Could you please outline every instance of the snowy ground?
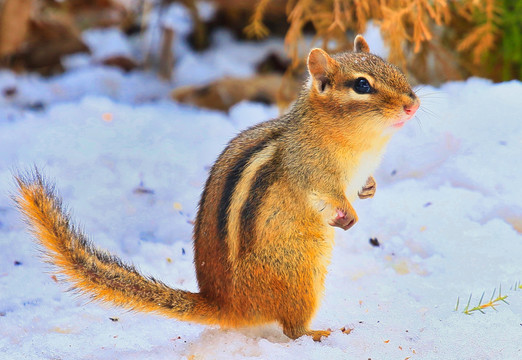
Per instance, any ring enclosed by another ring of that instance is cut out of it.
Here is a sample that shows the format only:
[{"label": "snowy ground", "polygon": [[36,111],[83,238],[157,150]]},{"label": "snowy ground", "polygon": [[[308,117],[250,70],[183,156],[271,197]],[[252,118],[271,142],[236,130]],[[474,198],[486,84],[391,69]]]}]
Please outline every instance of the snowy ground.
[{"label": "snowy ground", "polygon": [[[227,331],[148,315],[131,313],[104,305],[89,303],[63,291],[67,286],[54,281],[8,197],[14,190],[12,171],[37,165],[56,181],[60,194],[96,244],[136,264],[143,272],[161,279],[172,286],[197,291],[192,261],[191,222],[209,167],[232,135],[252,124],[278,115],[275,107],[241,102],[226,114],[176,104],[167,99],[169,86],[151,75],[139,72],[129,75],[93,64],[93,58],[70,58],[70,71],[51,79],[0,72],[0,91],[15,86],[17,95],[0,97],[0,291],[0,359],[452,359],[522,359],[522,289],[516,291],[514,283],[522,280],[522,192],[520,163],[522,156],[522,82],[495,84],[479,79],[446,84],[439,89],[424,87],[420,92],[424,111],[396,135],[376,176],[378,187],[375,198],[354,204],[361,221],[349,232],[338,232],[322,305],[313,322],[313,329],[333,328],[335,332],[320,344],[306,337],[291,342],[276,325]],[[223,32],[217,46],[202,55],[190,54],[179,60],[176,84],[191,83],[188,68],[195,84],[223,73],[251,74],[255,59],[268,48],[283,48],[276,39],[261,45],[235,43]],[[473,315],[462,314],[471,293],[471,306],[477,305],[484,290],[486,303],[500,285],[508,303]],[[373,247],[368,239],[377,238],[381,246]],[[350,334],[341,333],[341,327],[354,329]],[[96,34],[89,36],[96,47]]]}]

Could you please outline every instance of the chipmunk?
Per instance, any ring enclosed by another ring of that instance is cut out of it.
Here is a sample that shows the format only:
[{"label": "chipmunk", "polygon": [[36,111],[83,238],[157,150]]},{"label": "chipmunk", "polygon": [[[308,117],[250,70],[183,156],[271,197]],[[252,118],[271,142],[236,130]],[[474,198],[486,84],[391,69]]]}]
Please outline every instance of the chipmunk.
[{"label": "chipmunk", "polygon": [[329,335],[330,331],[310,330],[309,325],[319,303],[334,241],[333,226],[348,230],[358,219],[352,203],[355,199],[372,197],[377,187],[372,175],[391,136],[414,115],[420,103],[401,70],[369,52],[369,47],[364,38],[359,35],[355,38],[354,51],[333,56],[318,48],[311,50],[307,63],[310,76],[294,105],[285,115],[249,128],[231,140],[212,167],[201,198],[194,229],[195,264],[199,293],[170,288],[158,280],[141,275],[133,266],[125,264],[118,258],[95,248],[83,233],[73,225],[68,214],[63,210],[60,199],[37,171],[25,176],[16,176],[19,193],[15,199],[50,260],[77,290],[95,299],[138,311],[154,312],[181,320],[227,327],[239,327],[278,321],[287,336],[293,339],[308,335],[317,340]]}]

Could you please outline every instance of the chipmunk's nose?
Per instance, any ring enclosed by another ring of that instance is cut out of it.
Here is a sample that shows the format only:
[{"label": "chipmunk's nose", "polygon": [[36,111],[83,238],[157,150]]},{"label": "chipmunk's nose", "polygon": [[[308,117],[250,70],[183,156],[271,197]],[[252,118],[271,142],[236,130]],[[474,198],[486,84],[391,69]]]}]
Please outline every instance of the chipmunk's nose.
[{"label": "chipmunk's nose", "polygon": [[397,121],[392,124],[393,127],[398,128],[402,127],[405,123],[407,121],[411,119],[419,108],[420,104],[419,99],[415,98],[413,103],[412,104],[404,105],[403,107],[404,113],[399,115]]},{"label": "chipmunk's nose", "polygon": [[419,103],[417,102],[412,105],[404,105],[404,112],[410,117],[412,117],[415,113],[419,107]]}]

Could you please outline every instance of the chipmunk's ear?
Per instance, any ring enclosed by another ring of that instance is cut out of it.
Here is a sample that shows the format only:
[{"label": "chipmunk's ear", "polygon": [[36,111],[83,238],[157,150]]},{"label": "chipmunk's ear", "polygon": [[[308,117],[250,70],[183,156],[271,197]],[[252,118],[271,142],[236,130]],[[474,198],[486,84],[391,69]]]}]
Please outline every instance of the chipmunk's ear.
[{"label": "chipmunk's ear", "polygon": [[311,76],[313,85],[315,85],[320,92],[324,92],[330,84],[330,79],[329,81],[328,75],[333,73],[338,65],[337,61],[332,58],[323,50],[319,48],[315,48],[310,51],[308,58],[307,64],[309,72]]},{"label": "chipmunk's ear", "polygon": [[354,48],[355,52],[364,52],[369,53],[370,51],[369,45],[368,45],[366,41],[362,35],[357,35],[354,41]]}]

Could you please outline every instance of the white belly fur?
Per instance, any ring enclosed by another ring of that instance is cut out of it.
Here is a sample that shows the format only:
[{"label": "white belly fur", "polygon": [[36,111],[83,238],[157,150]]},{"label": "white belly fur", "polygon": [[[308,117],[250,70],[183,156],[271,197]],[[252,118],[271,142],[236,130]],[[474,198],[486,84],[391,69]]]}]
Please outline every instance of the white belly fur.
[{"label": "white belly fur", "polygon": [[374,173],[380,163],[382,157],[383,149],[376,150],[372,150],[362,153],[359,158],[358,165],[352,170],[351,174],[347,174],[347,183],[345,191],[347,198],[350,202],[358,198],[358,193],[366,183],[367,179]]}]

